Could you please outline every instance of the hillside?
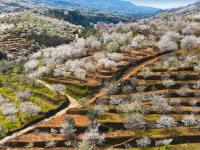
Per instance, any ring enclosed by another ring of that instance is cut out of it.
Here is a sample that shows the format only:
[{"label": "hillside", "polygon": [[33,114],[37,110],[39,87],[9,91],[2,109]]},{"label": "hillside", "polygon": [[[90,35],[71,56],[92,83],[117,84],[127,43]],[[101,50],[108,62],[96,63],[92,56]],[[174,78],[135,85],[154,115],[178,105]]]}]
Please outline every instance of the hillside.
[{"label": "hillside", "polygon": [[[48,12],[48,16],[28,12],[8,13],[0,15],[0,34],[2,38],[0,42],[1,56],[5,59],[0,60],[0,149],[25,150],[99,150],[112,149],[121,150],[125,149],[138,150],[199,150],[200,144],[200,46],[200,17],[199,2],[185,7],[159,12],[154,17],[128,22],[120,22],[112,26],[108,30],[86,29],[63,20],[68,20],[67,11],[50,8],[56,12]],[[80,34],[86,34],[78,38],[79,30],[85,30]],[[94,10],[97,3],[92,2]],[[86,1],[80,0],[80,4]],[[72,2],[65,0],[61,2]]]},{"label": "hillside", "polygon": [[0,50],[5,53],[7,54],[7,58],[13,60],[17,61],[15,60],[19,57],[26,57],[30,55],[31,53],[35,52],[43,47],[54,46],[60,45],[61,44],[68,43],[72,41],[76,38],[76,33],[77,35],[79,30],[83,27],[74,25],[68,22],[63,21],[56,19],[51,18],[36,14],[25,12],[21,12],[19,13],[9,13],[0,15],[1,20],[0,21],[0,36],[1,34],[0,43]]},{"label": "hillside", "polygon": [[200,1],[193,4],[190,4],[190,5],[178,8],[169,9],[165,10],[162,10],[155,15],[158,16],[159,16],[167,13],[172,15],[173,16],[180,16],[196,14],[197,15],[200,10]]},{"label": "hillside", "polygon": [[80,11],[76,10],[68,10],[68,11],[61,9],[49,9],[43,13],[43,15],[48,16],[62,20],[68,21],[76,25],[80,25],[84,27],[88,28],[92,26],[91,23],[96,24],[98,22],[115,23],[117,23],[121,21],[127,21],[129,20],[125,17],[117,17],[108,15],[103,13],[104,14],[87,13],[81,13]]}]

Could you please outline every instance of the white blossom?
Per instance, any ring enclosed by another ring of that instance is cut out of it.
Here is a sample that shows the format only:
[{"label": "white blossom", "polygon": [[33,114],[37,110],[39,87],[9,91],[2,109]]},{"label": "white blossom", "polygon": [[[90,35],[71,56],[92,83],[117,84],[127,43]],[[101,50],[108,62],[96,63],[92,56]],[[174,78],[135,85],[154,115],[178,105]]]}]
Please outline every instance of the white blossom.
[{"label": "white blossom", "polygon": [[108,50],[110,52],[117,52],[119,49],[119,44],[116,42],[112,42],[108,43],[108,45],[106,46],[106,50]]},{"label": "white blossom", "polygon": [[159,40],[158,47],[159,47],[161,51],[173,51],[178,50],[178,46],[175,42],[167,40],[163,41],[165,40],[161,40],[160,42]]},{"label": "white blossom", "polygon": [[174,118],[170,116],[162,115],[156,122],[158,127],[165,128],[167,128],[176,127],[177,123]]},{"label": "white blossom", "polygon": [[103,144],[103,143],[105,140],[105,135],[100,133],[98,129],[99,127],[99,125],[96,126],[98,127],[90,127],[88,131],[87,130],[83,136],[83,140],[86,141],[87,141],[91,144],[94,145],[99,145]]},{"label": "white blossom", "polygon": [[86,71],[83,69],[78,68],[78,69],[75,70],[74,74],[77,79],[81,80],[85,80],[86,76]]},{"label": "white blossom", "polygon": [[22,102],[20,105],[20,110],[26,115],[35,115],[39,113],[40,111],[41,113],[41,108],[38,106],[37,106],[31,102]]},{"label": "white blossom", "polygon": [[175,83],[172,79],[165,79],[167,80],[162,80],[162,84],[166,87],[168,88],[176,84]]},{"label": "white blossom", "polygon": [[137,113],[135,114],[130,114],[125,117],[125,125],[124,123],[125,128],[129,129],[130,130],[144,129],[146,124],[147,124],[145,120],[144,121],[143,116]]},{"label": "white blossom", "polygon": [[14,103],[8,102],[10,103],[5,103],[0,106],[0,112],[4,115],[8,116],[9,115],[16,115],[18,112],[19,111]]},{"label": "white blossom", "polygon": [[181,41],[181,48],[184,49],[188,50],[192,50],[199,47],[200,45],[200,39],[193,35],[189,36],[185,36]]},{"label": "white blossom", "polygon": [[54,84],[52,87],[54,92],[64,92],[66,89],[65,85],[61,84]]},{"label": "white blossom", "polygon": [[31,95],[30,91],[25,91],[23,92],[18,92],[16,93],[16,97],[18,100],[23,101],[28,100]]},{"label": "white blossom", "polygon": [[104,68],[107,69],[113,69],[111,68],[116,67],[116,63],[115,62],[108,59],[102,59],[97,62]]},{"label": "white blossom", "polygon": [[151,144],[151,141],[149,137],[146,136],[140,139],[136,140],[137,145],[141,147],[146,147]]},{"label": "white blossom", "polygon": [[32,71],[37,68],[39,63],[38,60],[31,60],[24,65],[24,66],[27,71]]},{"label": "white blossom", "polygon": [[182,121],[185,126],[190,126],[197,125],[198,121],[197,123],[197,118],[193,115],[187,115],[183,117]]},{"label": "white blossom", "polygon": [[140,48],[141,45],[144,40],[145,40],[145,36],[143,35],[138,35],[134,37],[131,42],[131,46],[136,49],[139,48]]},{"label": "white blossom", "polygon": [[50,142],[46,142],[45,145],[46,148],[52,147],[56,146],[56,142],[54,141],[48,141]]},{"label": "white blossom", "polygon": [[173,140],[173,138],[169,138],[167,139],[157,140],[155,144],[157,146],[165,146],[170,144]]},{"label": "white blossom", "polygon": [[110,59],[116,62],[122,61],[123,57],[124,58],[122,54],[116,53],[109,53],[108,56]]}]

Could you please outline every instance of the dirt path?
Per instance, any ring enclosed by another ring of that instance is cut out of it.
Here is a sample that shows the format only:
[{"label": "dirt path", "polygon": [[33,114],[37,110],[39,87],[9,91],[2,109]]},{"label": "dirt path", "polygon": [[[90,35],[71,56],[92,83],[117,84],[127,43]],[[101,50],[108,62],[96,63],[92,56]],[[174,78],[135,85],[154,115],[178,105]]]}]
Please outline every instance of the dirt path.
[{"label": "dirt path", "polygon": [[158,60],[159,58],[163,56],[164,55],[159,55],[161,56],[153,56],[155,57],[151,59],[147,61],[146,61],[143,63],[137,66],[138,67],[133,67],[129,69],[130,70],[126,72],[126,73],[119,79],[122,80],[120,79],[125,80],[129,78],[133,75],[135,74],[142,69],[142,68],[151,64]]},{"label": "dirt path", "polygon": [[105,90],[101,90],[101,91],[94,95],[95,96],[87,101],[86,106],[90,105],[91,104],[99,97],[105,96],[107,93]]},{"label": "dirt path", "polygon": [[[68,109],[71,108],[72,108],[80,106],[81,105],[77,102],[79,101],[75,99],[69,95],[63,92],[59,92],[61,93],[59,94],[66,95],[70,102],[70,106],[69,104]],[[53,87],[49,84],[44,81],[38,79],[35,81],[43,85],[49,89],[53,91]]]},{"label": "dirt path", "polygon": [[[66,95],[68,98],[70,102],[70,105],[66,108],[58,112],[53,116],[45,119],[39,122],[38,123],[28,127],[20,131],[15,133],[10,136],[8,136],[0,140],[0,144],[3,144],[9,140],[21,135],[26,133],[34,129],[40,124],[48,121],[62,115],[66,114],[67,110],[71,108],[75,108],[80,106],[80,105],[77,100],[72,97],[71,96],[64,93],[65,92],[59,92],[63,95]],[[35,81],[43,85],[49,89],[51,90],[54,88],[51,85],[41,80],[38,79]]]},{"label": "dirt path", "polygon": [[123,75],[121,79],[125,80],[129,78],[133,75],[135,74],[144,67],[150,64],[151,64],[160,58],[161,57],[157,57],[153,59],[145,62],[138,66],[130,69],[130,70]]}]

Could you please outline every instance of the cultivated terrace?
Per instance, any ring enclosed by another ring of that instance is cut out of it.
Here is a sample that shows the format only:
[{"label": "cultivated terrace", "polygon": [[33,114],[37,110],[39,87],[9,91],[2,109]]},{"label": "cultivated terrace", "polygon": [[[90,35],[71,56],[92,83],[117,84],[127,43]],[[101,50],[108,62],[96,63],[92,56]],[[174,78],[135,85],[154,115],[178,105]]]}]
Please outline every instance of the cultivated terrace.
[{"label": "cultivated terrace", "polygon": [[50,149],[54,150],[77,149],[75,150],[118,149],[148,150],[173,149],[180,150],[184,149],[191,150],[196,150],[200,149],[200,69],[200,15],[186,7],[184,11],[184,15],[180,15],[180,9],[177,13],[162,13],[151,18],[139,20],[132,23],[117,23],[110,31],[96,30],[95,34],[81,36],[81,31],[86,30],[82,27],[74,25],[67,22],[28,12],[7,14],[0,16],[0,33],[1,37],[0,44],[1,51],[0,72],[0,133],[2,149],[23,150],[29,149],[36,150]]}]

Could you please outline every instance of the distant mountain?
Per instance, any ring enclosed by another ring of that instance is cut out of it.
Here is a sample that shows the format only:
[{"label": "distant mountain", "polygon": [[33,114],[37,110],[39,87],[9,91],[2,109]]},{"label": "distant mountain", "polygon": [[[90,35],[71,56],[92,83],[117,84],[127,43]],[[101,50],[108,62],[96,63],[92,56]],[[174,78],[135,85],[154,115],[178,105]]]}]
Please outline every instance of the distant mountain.
[{"label": "distant mountain", "polygon": [[188,15],[192,15],[196,14],[195,15],[199,14],[200,10],[200,1],[197,2],[193,4],[190,4],[186,6],[177,8],[168,9],[159,11],[155,16],[159,16],[157,17],[164,15],[164,14],[168,14],[170,16],[183,16]]},{"label": "distant mountain", "polygon": [[54,3],[57,1],[50,0],[46,1],[38,0],[34,0],[34,3],[29,0],[0,0],[0,13],[7,13],[14,12],[12,13],[19,12],[28,11],[55,18],[62,20],[68,21],[74,24],[79,25],[86,27],[94,26],[92,25],[95,24],[100,21],[110,23],[117,23],[121,21],[126,22],[130,20],[130,18],[124,17],[119,16],[109,15],[105,13],[97,13],[90,11],[87,13],[80,12],[82,11],[78,9],[65,9],[61,5],[68,4],[67,6],[72,6],[68,3],[63,3],[58,2],[59,4],[60,5]]},{"label": "distant mountain", "polygon": [[92,12],[103,13],[116,16],[124,16],[133,17],[137,18],[145,16],[149,16],[159,11],[159,9],[150,7],[137,6],[133,4],[130,2],[122,0],[32,0],[32,2],[42,4],[40,3],[44,3],[44,4],[56,7],[64,8],[77,9],[83,12]]}]

